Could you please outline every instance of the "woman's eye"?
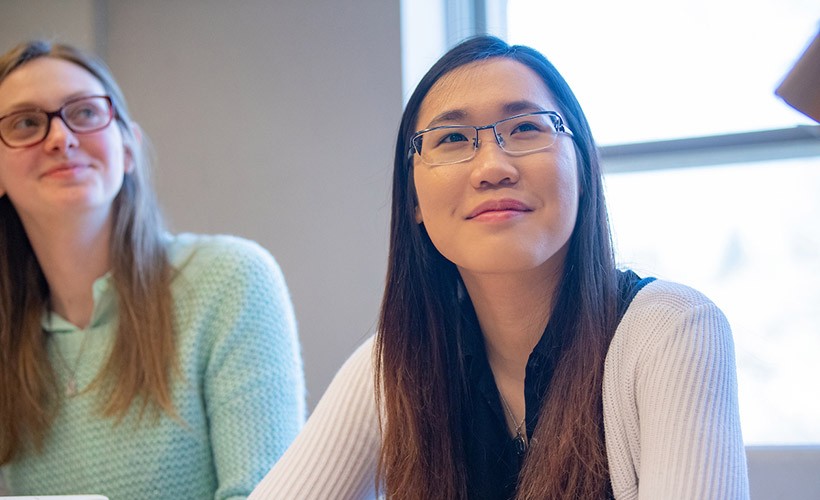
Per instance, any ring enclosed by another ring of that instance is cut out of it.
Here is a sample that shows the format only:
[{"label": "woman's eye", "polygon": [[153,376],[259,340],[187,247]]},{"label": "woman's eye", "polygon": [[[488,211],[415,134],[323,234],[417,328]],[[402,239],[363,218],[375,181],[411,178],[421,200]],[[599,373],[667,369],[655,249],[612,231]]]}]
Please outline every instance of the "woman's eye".
[{"label": "woman's eye", "polygon": [[76,109],[72,109],[70,113],[70,120],[73,122],[80,122],[80,123],[94,120],[101,114],[96,108],[89,106],[84,106]]},{"label": "woman's eye", "polygon": [[42,119],[37,115],[31,114],[27,115],[26,114],[18,116],[13,122],[12,125],[12,129],[21,130],[34,129],[39,128],[42,124]]},{"label": "woman's eye", "polygon": [[461,133],[454,132],[444,135],[439,142],[439,144],[451,143],[467,141],[467,137]]},{"label": "woman's eye", "polygon": [[544,131],[543,127],[539,127],[539,126],[533,123],[527,122],[517,124],[515,128],[510,132],[510,136],[517,133],[530,132],[542,132]]}]

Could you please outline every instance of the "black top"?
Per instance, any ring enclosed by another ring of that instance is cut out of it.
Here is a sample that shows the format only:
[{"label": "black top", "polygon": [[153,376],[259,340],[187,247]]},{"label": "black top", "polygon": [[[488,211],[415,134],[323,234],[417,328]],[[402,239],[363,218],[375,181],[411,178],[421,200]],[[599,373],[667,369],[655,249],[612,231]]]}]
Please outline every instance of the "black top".
[{"label": "black top", "polygon": [[[471,330],[465,334],[463,349],[468,391],[464,410],[463,431],[466,460],[467,486],[469,499],[508,500],[514,496],[524,455],[515,439],[510,436],[499,394],[487,357],[482,335],[475,320]],[[531,438],[538,420],[538,412],[548,389],[560,349],[559,343],[563,336],[557,331],[556,322],[550,320],[547,325],[543,335],[529,357],[526,369],[525,384],[526,424],[527,437]],[[619,278],[621,303],[618,317],[622,317],[637,292],[654,278],[642,279],[632,271],[624,271]]]}]

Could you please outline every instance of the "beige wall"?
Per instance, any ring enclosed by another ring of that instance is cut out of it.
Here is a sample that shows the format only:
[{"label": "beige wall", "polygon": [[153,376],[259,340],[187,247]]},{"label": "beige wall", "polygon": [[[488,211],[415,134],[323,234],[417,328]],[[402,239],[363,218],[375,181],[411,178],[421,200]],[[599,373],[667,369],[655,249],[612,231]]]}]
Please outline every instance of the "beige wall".
[{"label": "beige wall", "polygon": [[299,321],[311,408],[347,355],[374,329],[384,279],[389,213],[389,183],[393,144],[401,109],[400,1],[173,0],[110,1],[98,0],[4,0],[0,2],[0,44],[4,50],[20,40],[37,36],[55,37],[102,53],[122,86],[134,116],[154,143],[158,158],[156,181],[161,202],[174,231],[238,234],[256,240],[275,254],[287,278]]},{"label": "beige wall", "polygon": [[28,38],[37,37],[65,40],[87,50],[99,50],[98,42],[101,38],[98,28],[102,23],[97,13],[100,12],[94,0],[0,0],[0,52],[4,52],[13,45]]}]

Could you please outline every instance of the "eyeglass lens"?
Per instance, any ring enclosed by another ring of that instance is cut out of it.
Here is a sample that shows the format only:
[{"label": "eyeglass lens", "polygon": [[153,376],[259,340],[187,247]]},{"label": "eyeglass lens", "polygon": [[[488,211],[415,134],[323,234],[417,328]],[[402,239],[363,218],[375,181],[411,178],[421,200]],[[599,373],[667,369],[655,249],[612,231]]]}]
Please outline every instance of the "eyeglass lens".
[{"label": "eyeglass lens", "polygon": [[87,133],[102,129],[110,123],[112,116],[110,101],[105,96],[93,96],[70,101],[57,111],[50,113],[40,110],[25,110],[13,113],[0,119],[0,134],[7,145],[14,147],[20,147],[37,143],[43,140],[48,133],[52,116],[60,116],[69,129],[77,133]]}]

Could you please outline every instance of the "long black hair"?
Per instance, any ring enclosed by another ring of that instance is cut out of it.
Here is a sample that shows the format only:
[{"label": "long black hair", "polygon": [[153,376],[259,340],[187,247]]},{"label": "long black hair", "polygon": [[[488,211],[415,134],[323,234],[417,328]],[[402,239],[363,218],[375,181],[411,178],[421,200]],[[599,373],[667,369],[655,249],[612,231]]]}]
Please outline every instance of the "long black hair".
[{"label": "long black hair", "polygon": [[480,36],[466,40],[446,53],[423,77],[408,102],[400,124],[395,151],[392,196],[392,214],[387,278],[377,337],[377,395],[384,408],[383,437],[378,479],[390,498],[466,498],[463,438],[461,434],[462,403],[466,383],[459,352],[466,319],[459,313],[459,301],[465,296],[463,284],[454,264],[443,257],[430,240],[423,225],[415,223],[416,199],[410,141],[416,130],[419,107],[434,84],[455,69],[471,63],[504,57],[529,67],[542,79],[574,135],[580,191],[578,211],[550,320],[564,334],[560,356],[521,474],[517,498],[591,498],[605,495],[610,486],[604,445],[601,387],[605,354],[617,321],[617,280],[597,149],[583,111],[568,84],[550,62],[536,50],[523,46],[511,46],[496,37]]}]

